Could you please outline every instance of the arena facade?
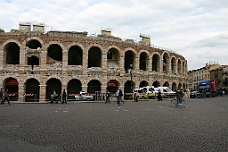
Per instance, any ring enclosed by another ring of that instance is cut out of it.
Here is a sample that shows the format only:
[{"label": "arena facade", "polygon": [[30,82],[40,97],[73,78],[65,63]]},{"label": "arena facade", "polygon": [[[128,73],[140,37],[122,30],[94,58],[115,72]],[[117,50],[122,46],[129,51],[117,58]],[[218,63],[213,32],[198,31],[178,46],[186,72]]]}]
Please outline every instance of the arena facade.
[{"label": "arena facade", "polygon": [[92,94],[101,94],[106,92],[107,90],[113,93],[119,88],[123,90],[125,94],[131,93],[133,88],[145,86],[167,86],[175,90],[187,87],[187,60],[181,55],[171,51],[151,46],[150,41],[150,37],[140,34],[141,41],[137,42],[131,39],[123,40],[112,35],[110,30],[101,30],[101,34],[95,35],[90,35],[86,32],[60,31],[49,31],[45,32],[45,28],[44,24],[19,23],[19,29],[13,29],[9,32],[0,29],[0,82],[3,89],[8,89],[10,96],[10,100],[21,102],[46,102],[50,97],[53,90],[60,94],[63,89],[67,90],[69,99],[74,99],[74,95],[79,93],[82,90]]}]

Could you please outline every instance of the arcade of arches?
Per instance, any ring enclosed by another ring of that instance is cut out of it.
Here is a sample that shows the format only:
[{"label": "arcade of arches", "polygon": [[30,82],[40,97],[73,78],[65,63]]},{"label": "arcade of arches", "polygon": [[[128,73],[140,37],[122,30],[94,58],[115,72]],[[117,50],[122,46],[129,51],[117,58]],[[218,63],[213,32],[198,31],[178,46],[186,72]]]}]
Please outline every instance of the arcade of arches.
[{"label": "arcade of arches", "polygon": [[[89,93],[94,94],[97,90],[104,94],[107,90],[113,93],[120,87],[126,93],[132,92],[132,89],[144,86],[167,86],[171,88],[175,91],[181,88],[186,88],[187,76],[187,61],[182,56],[169,51],[143,46],[138,47],[138,44],[132,44],[121,41],[120,42],[106,41],[98,39],[94,43],[94,40],[89,38],[78,43],[72,42],[70,45],[67,40],[63,41],[46,36],[45,40],[51,40],[48,42],[44,42],[44,38],[37,36],[26,37],[26,41],[21,41],[20,37],[12,36],[8,40],[0,41],[0,63],[2,66],[0,70],[2,74],[0,81],[4,89],[8,89],[10,96],[10,100],[31,101],[47,101],[54,89],[58,94],[64,89],[66,89],[70,99],[74,100],[74,95],[83,90]],[[108,43],[108,46],[103,42]]]}]

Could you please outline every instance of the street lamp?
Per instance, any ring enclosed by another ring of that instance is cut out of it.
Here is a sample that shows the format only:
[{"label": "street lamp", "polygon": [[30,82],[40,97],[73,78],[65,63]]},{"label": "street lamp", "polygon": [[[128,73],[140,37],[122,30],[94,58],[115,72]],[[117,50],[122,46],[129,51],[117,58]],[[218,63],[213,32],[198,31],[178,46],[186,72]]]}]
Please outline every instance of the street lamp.
[{"label": "street lamp", "polygon": [[130,71],[131,83],[131,93],[133,93],[133,87],[132,76],[133,64],[130,64]]}]

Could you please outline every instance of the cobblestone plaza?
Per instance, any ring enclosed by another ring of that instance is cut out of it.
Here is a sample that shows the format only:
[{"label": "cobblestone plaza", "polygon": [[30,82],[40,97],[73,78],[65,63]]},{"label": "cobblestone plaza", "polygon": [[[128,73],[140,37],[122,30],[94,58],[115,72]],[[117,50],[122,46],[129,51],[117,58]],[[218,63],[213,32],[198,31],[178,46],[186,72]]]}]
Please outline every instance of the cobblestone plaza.
[{"label": "cobblestone plaza", "polygon": [[228,152],[228,109],[228,96],[223,97],[207,98],[203,99],[199,98],[193,99],[189,99],[188,108],[183,106],[179,107],[175,107],[170,104],[170,98],[163,101],[158,101],[154,99],[137,102],[127,101],[118,107],[114,101],[107,105],[103,102],[70,102],[67,104],[58,104],[12,103],[10,107],[7,103],[0,108],[0,152],[46,152],[62,152],[66,151],[71,152],[85,151],[89,152],[100,151],[109,151],[117,152],[126,151],[139,152],[143,151],[154,152]]}]

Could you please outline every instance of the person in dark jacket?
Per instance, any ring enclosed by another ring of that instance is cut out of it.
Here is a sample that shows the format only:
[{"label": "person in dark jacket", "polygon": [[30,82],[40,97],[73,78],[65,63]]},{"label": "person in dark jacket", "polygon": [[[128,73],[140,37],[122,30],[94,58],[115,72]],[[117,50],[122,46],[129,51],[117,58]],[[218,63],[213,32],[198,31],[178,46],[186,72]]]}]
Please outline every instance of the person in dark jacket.
[{"label": "person in dark jacket", "polygon": [[66,89],[63,89],[62,98],[62,103],[68,104],[67,103],[67,94],[65,90]]},{"label": "person in dark jacket", "polygon": [[105,103],[110,103],[110,92],[108,92],[106,93],[106,97],[105,100],[106,98]]},{"label": "person in dark jacket", "polygon": [[6,100],[7,100],[8,104],[10,105],[8,91],[8,89],[6,89],[5,93],[4,91],[3,99],[1,103],[3,105]]}]

